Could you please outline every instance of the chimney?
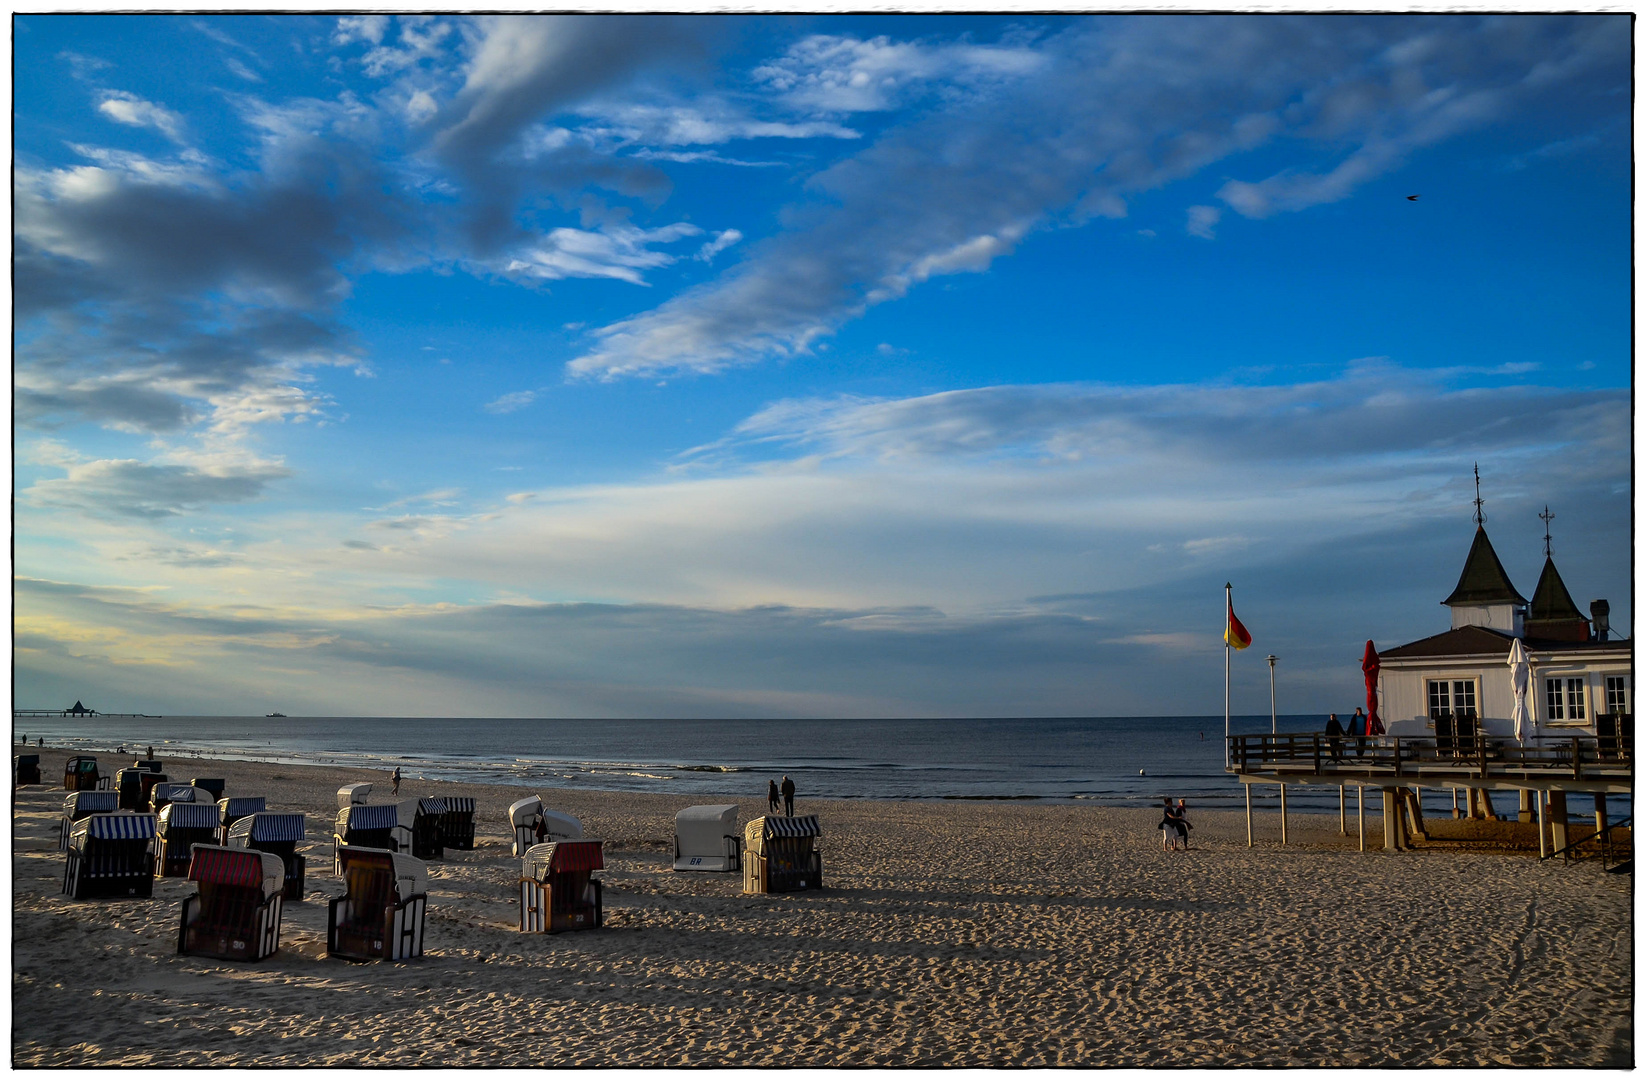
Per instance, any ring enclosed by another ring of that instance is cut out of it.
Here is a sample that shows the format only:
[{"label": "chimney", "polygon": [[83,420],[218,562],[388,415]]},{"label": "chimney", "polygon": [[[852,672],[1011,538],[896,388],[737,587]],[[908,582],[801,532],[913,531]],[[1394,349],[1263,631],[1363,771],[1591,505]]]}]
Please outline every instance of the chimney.
[{"label": "chimney", "polygon": [[1609,602],[1603,599],[1592,601],[1590,606],[1596,640],[1600,642],[1607,642],[1609,633]]}]

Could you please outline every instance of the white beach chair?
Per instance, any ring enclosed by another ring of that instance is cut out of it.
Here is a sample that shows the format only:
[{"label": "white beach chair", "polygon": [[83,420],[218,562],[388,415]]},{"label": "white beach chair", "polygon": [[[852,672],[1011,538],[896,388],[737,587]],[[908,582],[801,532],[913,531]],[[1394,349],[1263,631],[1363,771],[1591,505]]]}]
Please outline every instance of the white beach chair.
[{"label": "white beach chair", "polygon": [[735,804],[689,806],[676,814],[673,869],[677,871],[734,871],[741,868],[741,839],[738,826],[738,808]]},{"label": "white beach chair", "polygon": [[346,894],[331,901],[328,910],[328,955],[360,960],[379,959],[400,960],[422,956],[427,903],[427,871],[422,862],[410,856],[385,851],[344,846],[337,854],[346,888]]}]

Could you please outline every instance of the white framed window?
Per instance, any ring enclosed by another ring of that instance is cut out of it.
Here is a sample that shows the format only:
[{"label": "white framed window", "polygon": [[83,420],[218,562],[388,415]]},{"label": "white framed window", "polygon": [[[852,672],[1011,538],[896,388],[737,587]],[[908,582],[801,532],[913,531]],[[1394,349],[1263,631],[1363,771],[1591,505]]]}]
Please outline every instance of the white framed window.
[{"label": "white framed window", "polygon": [[1628,681],[1628,676],[1605,676],[1605,712],[1613,714],[1630,712]]},{"label": "white framed window", "polygon": [[1475,679],[1458,680],[1427,680],[1427,690],[1430,718],[1445,713],[1463,713],[1477,716],[1477,688]]},{"label": "white framed window", "polygon": [[1584,721],[1587,717],[1585,698],[1585,680],[1581,677],[1545,678],[1547,719],[1551,721]]}]

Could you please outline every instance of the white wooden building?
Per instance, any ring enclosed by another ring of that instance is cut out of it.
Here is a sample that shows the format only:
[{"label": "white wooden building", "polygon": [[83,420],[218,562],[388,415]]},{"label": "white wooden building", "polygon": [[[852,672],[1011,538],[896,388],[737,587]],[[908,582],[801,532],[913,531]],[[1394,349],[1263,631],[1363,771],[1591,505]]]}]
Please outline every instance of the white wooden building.
[{"label": "white wooden building", "polygon": [[1457,586],[1443,603],[1451,608],[1451,630],[1381,652],[1380,711],[1390,736],[1433,736],[1436,714],[1472,715],[1489,736],[1513,738],[1513,694],[1508,656],[1517,637],[1527,650],[1530,672],[1525,704],[1537,735],[1546,739],[1572,735],[1607,736],[1630,732],[1632,713],[1632,642],[1610,636],[1608,602],[1599,599],[1591,605],[1591,618],[1585,618],[1572,600],[1549,556],[1530,603],[1515,590],[1480,524]]}]

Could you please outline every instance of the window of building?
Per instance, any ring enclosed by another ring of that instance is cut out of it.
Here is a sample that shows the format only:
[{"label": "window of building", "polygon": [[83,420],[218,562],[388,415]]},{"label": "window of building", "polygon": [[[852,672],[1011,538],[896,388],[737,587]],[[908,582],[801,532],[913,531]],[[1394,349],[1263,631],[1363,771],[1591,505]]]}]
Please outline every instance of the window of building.
[{"label": "window of building", "polygon": [[1613,714],[1630,712],[1628,699],[1627,676],[1605,676],[1605,696],[1606,712]]},{"label": "window of building", "polygon": [[1450,713],[1477,715],[1476,680],[1428,680],[1427,685],[1429,711],[1430,717]]},{"label": "window of building", "polygon": [[1547,718],[1552,721],[1564,720],[1573,721],[1582,721],[1586,719],[1584,679],[1580,677],[1550,678],[1545,680],[1547,709]]}]

